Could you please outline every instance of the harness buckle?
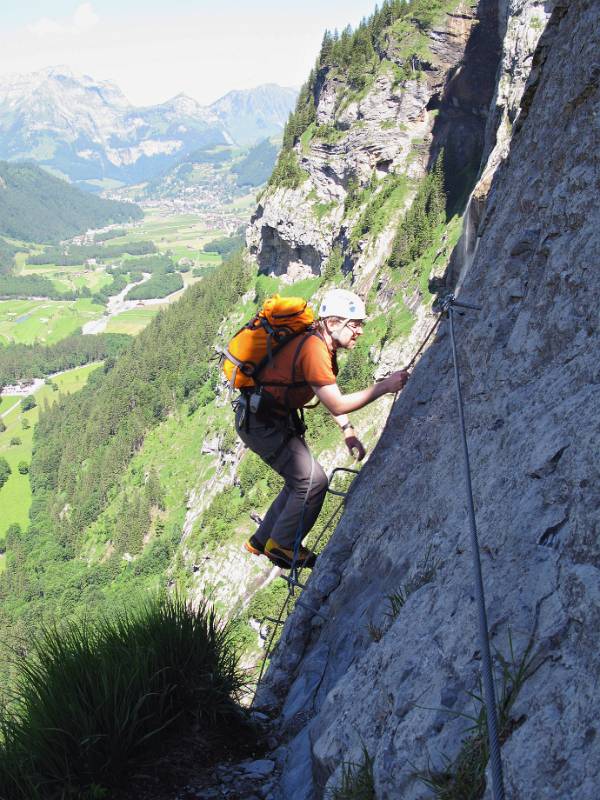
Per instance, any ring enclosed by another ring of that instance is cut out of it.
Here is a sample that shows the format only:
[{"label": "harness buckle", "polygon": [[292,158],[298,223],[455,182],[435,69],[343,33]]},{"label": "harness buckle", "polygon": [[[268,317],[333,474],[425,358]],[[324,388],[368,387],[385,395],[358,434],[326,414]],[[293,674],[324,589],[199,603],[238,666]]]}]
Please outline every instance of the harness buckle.
[{"label": "harness buckle", "polygon": [[257,414],[261,406],[263,398],[262,395],[262,388],[258,388],[256,391],[252,392],[249,396],[249,409],[252,414]]}]

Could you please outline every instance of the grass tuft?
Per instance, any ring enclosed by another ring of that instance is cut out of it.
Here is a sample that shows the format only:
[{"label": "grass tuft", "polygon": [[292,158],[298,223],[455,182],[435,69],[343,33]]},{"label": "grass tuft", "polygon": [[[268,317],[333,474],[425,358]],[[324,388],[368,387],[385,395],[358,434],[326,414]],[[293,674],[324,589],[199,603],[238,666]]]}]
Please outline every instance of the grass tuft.
[{"label": "grass tuft", "polygon": [[[441,768],[435,769],[430,766],[425,770],[415,772],[414,776],[430,789],[438,800],[482,800],[486,789],[485,772],[489,756],[486,709],[480,686],[479,692],[469,694],[475,704],[474,714],[457,714],[470,721],[459,753],[453,760],[444,755]],[[497,682],[500,686],[500,695],[497,707],[499,732],[501,743],[507,740],[511,734],[524,720],[513,718],[512,711],[516,700],[524,684],[541,666],[545,660],[532,656],[533,642],[532,637],[521,657],[516,657],[510,632],[509,634],[509,659],[496,652]]]},{"label": "grass tuft", "polygon": [[375,800],[376,796],[374,787],[373,760],[363,745],[363,757],[360,763],[346,762],[342,763],[342,772],[340,785],[331,791],[329,796],[330,800]]},{"label": "grass tuft", "polygon": [[230,641],[229,627],[220,625],[212,608],[204,606],[195,611],[180,597],[163,597],[150,600],[137,609],[123,612],[94,626],[82,621],[43,629],[28,656],[16,656],[17,678],[11,703],[0,714],[0,797],[15,800],[35,800],[42,798],[99,797],[101,787],[119,788],[135,766],[143,765],[168,733],[196,728],[209,751],[211,740],[242,725],[243,717],[236,700],[245,683]]},{"label": "grass tuft", "polygon": [[392,619],[396,618],[405,604],[409,596],[423,586],[433,581],[437,572],[439,565],[439,561],[435,559],[431,559],[431,547],[429,547],[425,556],[422,561],[418,562],[408,579],[403,585],[386,597],[389,607],[385,615]]}]

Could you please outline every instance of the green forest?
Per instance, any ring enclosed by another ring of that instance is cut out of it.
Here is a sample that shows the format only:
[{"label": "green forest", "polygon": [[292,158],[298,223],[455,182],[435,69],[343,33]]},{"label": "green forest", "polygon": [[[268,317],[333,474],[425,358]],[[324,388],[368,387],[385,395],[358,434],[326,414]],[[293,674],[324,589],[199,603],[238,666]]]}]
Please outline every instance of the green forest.
[{"label": "green forest", "polygon": [[205,244],[203,248],[204,252],[213,252],[218,253],[223,256],[226,256],[234,252],[244,245],[244,233],[238,233],[233,235],[212,240]]},{"label": "green forest", "polygon": [[22,164],[0,162],[0,234],[17,239],[32,242],[51,242],[69,238],[90,228],[100,228],[111,224],[141,219],[143,215],[140,208],[132,204],[105,200],[83,191],[51,175],[44,170],[30,163]]},{"label": "green forest", "polygon": [[28,257],[27,263],[31,265],[37,265],[54,264],[58,266],[69,266],[80,265],[91,259],[98,260],[104,260],[115,259],[127,254],[134,256],[140,256],[157,252],[156,245],[152,242],[145,240],[118,245],[67,245],[63,247],[55,247],[45,248],[43,252]]},{"label": "green forest", "polygon": [[236,182],[239,187],[254,187],[259,186],[268,180],[273,170],[276,161],[279,147],[267,138],[253,147],[243,159],[232,167],[232,173],[236,175]]},{"label": "green forest", "polygon": [[165,297],[172,293],[182,289],[184,285],[182,277],[179,273],[155,273],[151,278],[140,285],[135,287],[128,292],[126,296],[126,300],[138,300]]},{"label": "green forest", "polygon": [[0,236],[0,275],[11,270],[14,265],[14,257],[17,251],[18,253],[18,248],[8,242]]},{"label": "green forest", "polygon": [[15,343],[0,347],[0,392],[4,386],[37,378],[42,378],[53,373],[89,363],[106,359],[114,359],[129,343],[131,337],[121,334],[109,334],[87,335],[76,334],[67,337],[52,345],[34,344],[30,345]]}]

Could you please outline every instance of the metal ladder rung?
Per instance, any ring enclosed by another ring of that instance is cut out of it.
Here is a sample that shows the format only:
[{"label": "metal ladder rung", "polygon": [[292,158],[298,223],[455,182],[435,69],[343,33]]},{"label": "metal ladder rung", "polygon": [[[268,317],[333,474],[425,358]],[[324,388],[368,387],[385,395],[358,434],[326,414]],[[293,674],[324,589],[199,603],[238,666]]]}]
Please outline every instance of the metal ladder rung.
[{"label": "metal ladder rung", "polygon": [[359,474],[359,470],[353,468],[343,467],[336,467],[331,473],[328,480],[328,487],[327,492],[333,495],[342,497],[346,497],[349,491],[343,492],[339,492],[341,491],[331,489],[331,484],[333,480],[335,473],[340,472],[345,472],[355,474]]}]

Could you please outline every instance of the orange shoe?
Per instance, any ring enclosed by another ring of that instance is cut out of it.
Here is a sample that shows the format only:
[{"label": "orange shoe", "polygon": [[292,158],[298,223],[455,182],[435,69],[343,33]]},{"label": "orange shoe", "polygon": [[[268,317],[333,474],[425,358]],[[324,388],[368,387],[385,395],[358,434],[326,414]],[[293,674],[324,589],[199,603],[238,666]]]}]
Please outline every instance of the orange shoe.
[{"label": "orange shoe", "polygon": [[246,550],[254,555],[264,555],[265,547],[258,540],[254,534],[250,539],[243,543]]},{"label": "orange shoe", "polygon": [[[273,563],[282,568],[289,569],[292,567],[293,559],[293,549],[284,548],[271,538],[269,538],[264,548],[264,553]],[[313,568],[317,559],[317,555],[302,546],[299,549],[296,561],[296,567],[301,568]]]}]

